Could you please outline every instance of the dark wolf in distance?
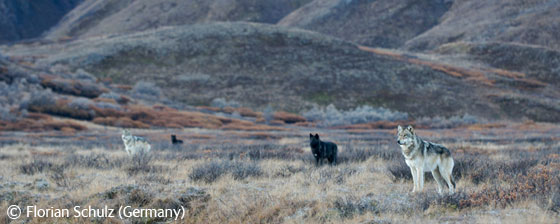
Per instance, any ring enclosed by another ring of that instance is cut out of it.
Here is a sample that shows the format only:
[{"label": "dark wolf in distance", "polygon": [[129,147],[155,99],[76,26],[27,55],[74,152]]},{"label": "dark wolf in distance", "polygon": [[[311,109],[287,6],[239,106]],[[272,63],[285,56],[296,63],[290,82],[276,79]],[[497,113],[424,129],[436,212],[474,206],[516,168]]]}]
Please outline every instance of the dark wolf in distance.
[{"label": "dark wolf in distance", "polygon": [[317,134],[314,135],[310,133],[310,144],[313,155],[315,157],[317,166],[321,165],[323,160],[327,159],[330,165],[336,165],[337,161],[337,145],[334,143],[321,141],[319,135]]},{"label": "dark wolf in distance", "polygon": [[171,135],[171,138],[172,144],[183,144],[183,141],[179,139],[176,138],[176,135]]}]

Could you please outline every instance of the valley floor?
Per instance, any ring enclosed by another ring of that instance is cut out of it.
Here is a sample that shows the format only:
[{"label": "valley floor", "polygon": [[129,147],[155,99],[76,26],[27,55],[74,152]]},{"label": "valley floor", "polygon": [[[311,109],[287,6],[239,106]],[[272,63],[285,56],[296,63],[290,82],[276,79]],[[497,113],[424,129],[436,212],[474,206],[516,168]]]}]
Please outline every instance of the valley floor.
[{"label": "valley floor", "polygon": [[[57,132],[33,133],[1,132],[0,165],[0,222],[10,222],[5,211],[11,205],[35,205],[40,208],[71,208],[75,206],[102,208],[106,206],[117,209],[124,204],[138,208],[186,208],[185,219],[161,218],[126,218],[130,222],[171,221],[181,223],[425,223],[558,223],[560,219],[560,127],[555,125],[525,123],[495,127],[431,130],[420,130],[419,135],[431,141],[442,143],[451,149],[455,162],[454,174],[457,184],[457,194],[441,196],[436,193],[436,184],[427,173],[425,192],[413,194],[411,177],[396,143],[395,130],[320,130],[321,139],[337,142],[340,149],[338,166],[315,166],[308,145],[308,133],[317,131],[309,128],[291,127],[289,131],[260,132],[222,131],[200,129],[132,130],[132,134],[146,137],[151,141],[153,150],[149,155],[129,157],[124,152],[118,128],[94,129],[74,135]],[[18,222],[42,223],[46,222],[119,223],[121,218],[22,218]],[[184,141],[184,145],[171,145],[168,139],[170,134],[175,134]]]}]

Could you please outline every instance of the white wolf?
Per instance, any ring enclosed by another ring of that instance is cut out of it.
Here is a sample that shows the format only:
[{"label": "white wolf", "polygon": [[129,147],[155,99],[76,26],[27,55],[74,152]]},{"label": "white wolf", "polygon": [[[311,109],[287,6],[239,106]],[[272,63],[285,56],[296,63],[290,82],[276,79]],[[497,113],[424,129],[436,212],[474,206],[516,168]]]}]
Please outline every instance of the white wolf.
[{"label": "white wolf", "polygon": [[410,169],[413,177],[414,185],[413,192],[422,191],[424,184],[424,173],[431,171],[434,178],[438,184],[438,193],[442,194],[443,185],[447,184],[450,194],[454,193],[455,184],[452,173],[454,162],[449,149],[441,145],[422,140],[416,135],[412,126],[409,126],[405,129],[398,125],[397,142],[400,146],[406,163]]},{"label": "white wolf", "polygon": [[126,129],[125,128],[122,132],[122,139],[124,143],[125,147],[125,151],[130,155],[134,155],[138,153],[147,153],[151,150],[151,146],[148,141],[144,138],[135,136],[132,136],[130,132]]}]

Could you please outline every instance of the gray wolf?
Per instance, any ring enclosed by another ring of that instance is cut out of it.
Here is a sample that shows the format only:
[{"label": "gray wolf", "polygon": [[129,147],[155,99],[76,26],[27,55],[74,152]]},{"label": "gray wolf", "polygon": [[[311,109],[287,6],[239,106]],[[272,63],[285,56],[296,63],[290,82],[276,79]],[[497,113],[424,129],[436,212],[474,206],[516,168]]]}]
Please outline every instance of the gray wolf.
[{"label": "gray wolf", "polygon": [[315,157],[316,161],[316,165],[318,166],[322,163],[324,159],[327,159],[331,166],[332,165],[336,165],[337,161],[337,145],[334,143],[321,141],[319,135],[317,134],[314,135],[310,133],[310,144],[313,155]]},{"label": "gray wolf", "polygon": [[183,144],[183,141],[176,138],[176,135],[171,135],[171,138],[172,144]]},{"label": "gray wolf", "polygon": [[122,139],[125,146],[125,151],[130,155],[134,155],[138,153],[147,153],[151,150],[151,146],[148,141],[144,138],[131,135],[130,131],[126,129],[125,128],[122,132]]},{"label": "gray wolf", "polygon": [[438,185],[438,193],[443,194],[442,190],[443,186],[446,183],[450,193],[454,193],[455,185],[454,179],[452,173],[454,162],[449,149],[441,145],[426,141],[423,140],[416,135],[412,126],[408,126],[405,130],[399,124],[397,134],[397,142],[400,146],[406,163],[409,167],[413,176],[414,186],[412,192],[423,191],[424,181],[424,172],[431,172]]}]

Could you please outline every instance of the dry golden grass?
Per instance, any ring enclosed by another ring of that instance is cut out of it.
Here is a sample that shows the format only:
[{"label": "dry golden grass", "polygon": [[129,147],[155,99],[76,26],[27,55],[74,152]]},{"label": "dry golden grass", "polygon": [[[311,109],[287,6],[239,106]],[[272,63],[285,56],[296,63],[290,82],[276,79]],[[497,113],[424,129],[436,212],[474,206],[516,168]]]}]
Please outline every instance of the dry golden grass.
[{"label": "dry golden grass", "polygon": [[[332,130],[320,136],[338,143],[340,147],[340,165],[315,167],[308,146],[307,129],[269,132],[215,131],[201,129],[173,130],[186,144],[181,146],[171,146],[159,142],[168,140],[168,131],[132,130],[136,135],[144,136],[154,142],[154,149],[147,163],[138,164],[126,156],[118,136],[82,137],[83,145],[65,144],[58,146],[19,144],[6,145],[0,148],[0,175],[3,181],[0,196],[19,191],[18,196],[0,203],[0,209],[4,210],[12,203],[33,203],[41,207],[66,207],[78,205],[113,206],[124,204],[147,208],[165,206],[180,197],[180,192],[190,188],[200,189],[209,196],[190,200],[187,217],[177,223],[402,223],[406,222],[421,223],[523,223],[530,220],[537,223],[557,223],[560,217],[555,208],[554,189],[559,186],[560,159],[557,153],[553,153],[560,145],[549,142],[471,142],[457,137],[457,142],[442,142],[452,150],[456,163],[457,195],[443,197],[437,196],[435,182],[427,180],[424,193],[411,194],[412,182],[405,178],[394,178],[389,169],[402,159],[397,146],[385,143],[385,139],[393,143],[393,129],[354,134],[341,130]],[[445,138],[467,132],[500,133],[501,126],[487,130],[450,130],[449,133],[429,130],[420,130],[421,135],[432,139]],[[103,223],[122,222],[118,219],[57,219],[28,219],[32,223],[52,222]],[[210,182],[193,179],[195,173],[206,176],[217,170],[207,165],[225,166]],[[106,198],[107,192],[133,185],[133,191],[119,191],[113,199]],[[52,139],[57,133],[39,133],[29,137],[36,139]],[[39,189],[34,184],[39,180],[46,180],[50,185],[45,189]],[[127,222],[149,222],[150,220],[128,219]],[[105,146],[90,145],[102,139]],[[7,220],[3,212],[0,220]],[[539,130],[530,133],[516,132],[531,135]]]}]

